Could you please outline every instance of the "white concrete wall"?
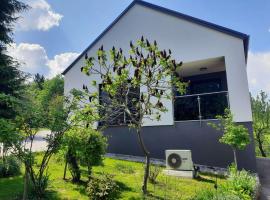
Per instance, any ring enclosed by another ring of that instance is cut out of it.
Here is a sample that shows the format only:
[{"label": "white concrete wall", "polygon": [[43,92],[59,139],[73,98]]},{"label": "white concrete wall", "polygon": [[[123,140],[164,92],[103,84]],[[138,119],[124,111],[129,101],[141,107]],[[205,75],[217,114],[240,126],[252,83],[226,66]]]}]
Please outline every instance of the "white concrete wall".
[{"label": "white concrete wall", "polygon": [[[112,46],[119,47],[128,52],[129,48],[129,40],[135,41],[143,35],[151,41],[156,40],[160,49],[171,49],[173,53],[173,57],[177,60],[187,62],[216,57],[224,56],[225,58],[229,95],[231,109],[235,117],[235,121],[239,122],[252,121],[251,107],[250,102],[247,78],[244,53],[243,41],[242,40],[214,30],[162,13],[140,5],[135,5],[125,16],[121,18],[119,22],[114,25],[112,29],[108,32],[89,50],[88,55],[94,55],[98,48],[102,45],[109,50]],[[84,58],[81,58],[65,76],[65,93],[74,88],[82,89],[82,85],[90,82],[89,77],[81,73],[80,70],[84,63]],[[169,111],[163,115],[160,122],[146,121],[145,125],[149,126],[154,125],[171,125],[174,123],[173,116],[173,103],[169,101],[165,102]]]}]

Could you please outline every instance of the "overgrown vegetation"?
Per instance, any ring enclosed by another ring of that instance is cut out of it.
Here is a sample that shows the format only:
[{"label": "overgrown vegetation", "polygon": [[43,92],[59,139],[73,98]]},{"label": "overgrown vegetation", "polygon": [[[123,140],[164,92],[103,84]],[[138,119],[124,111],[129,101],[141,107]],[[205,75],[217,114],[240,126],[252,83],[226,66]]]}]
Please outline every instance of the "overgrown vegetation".
[{"label": "overgrown vegetation", "polygon": [[235,200],[252,200],[255,195],[256,188],[257,186],[256,177],[248,172],[244,170],[240,171],[237,170],[235,166],[231,166],[229,169],[229,176],[226,182],[222,182],[224,183],[218,185],[217,190],[203,190],[198,193],[193,199],[194,200],[228,200],[226,199]]},{"label": "overgrown vegetation", "polygon": [[256,151],[258,156],[266,157],[270,155],[270,102],[268,96],[265,92],[261,91],[260,94],[255,97],[252,97],[251,101],[252,103],[253,124],[255,144],[256,146]]}]

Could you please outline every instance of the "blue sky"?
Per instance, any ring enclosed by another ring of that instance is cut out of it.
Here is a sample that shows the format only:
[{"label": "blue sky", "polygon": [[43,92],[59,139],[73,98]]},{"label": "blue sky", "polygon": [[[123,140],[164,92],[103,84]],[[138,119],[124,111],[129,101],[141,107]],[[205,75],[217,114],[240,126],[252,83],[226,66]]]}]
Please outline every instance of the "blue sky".
[{"label": "blue sky", "polygon": [[[74,1],[54,0],[22,0],[31,5],[32,9],[23,14],[23,18],[18,22],[14,36],[15,45],[13,45],[12,54],[22,60],[25,64],[23,70],[33,73],[39,72],[51,77],[62,70],[81,52],[132,2],[131,0],[78,0]],[[270,80],[268,84],[267,80],[270,75],[270,0],[264,0],[257,1],[253,0],[228,0],[224,1],[210,0],[146,0],[149,2],[171,9],[211,22],[245,33],[250,35],[250,61],[248,65],[249,80],[250,88],[253,93],[257,93],[260,88],[270,92]],[[36,51],[36,57],[29,56],[32,51]],[[265,80],[261,80],[261,75],[265,75]],[[46,20],[38,20],[39,18]],[[43,64],[45,66],[37,66]],[[256,68],[251,66],[256,65]]]}]

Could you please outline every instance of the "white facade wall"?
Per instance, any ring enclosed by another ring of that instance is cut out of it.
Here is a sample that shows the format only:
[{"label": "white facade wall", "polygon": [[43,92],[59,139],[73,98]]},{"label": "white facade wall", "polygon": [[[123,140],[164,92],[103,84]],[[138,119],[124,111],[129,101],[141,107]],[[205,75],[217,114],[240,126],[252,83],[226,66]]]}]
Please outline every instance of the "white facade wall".
[{"label": "white facade wall", "polygon": [[[236,122],[241,122],[252,121],[251,107],[249,93],[244,52],[243,42],[242,40],[231,36],[179,18],[139,5],[135,5],[88,51],[88,55],[95,55],[98,48],[102,45],[108,50],[114,46],[117,48],[121,48],[128,53],[130,40],[137,41],[142,35],[151,41],[156,40],[160,49],[171,49],[175,59],[179,61],[188,62],[223,56],[225,57],[228,89],[229,93],[230,105],[232,111]],[[91,80],[85,75],[81,73],[80,69],[84,64],[84,56],[65,74],[65,94],[73,88],[81,89],[83,84],[89,84]],[[163,103],[168,107],[168,112],[163,114],[160,122],[146,120],[144,126],[162,125],[174,125],[173,112],[173,103],[167,100]]]}]

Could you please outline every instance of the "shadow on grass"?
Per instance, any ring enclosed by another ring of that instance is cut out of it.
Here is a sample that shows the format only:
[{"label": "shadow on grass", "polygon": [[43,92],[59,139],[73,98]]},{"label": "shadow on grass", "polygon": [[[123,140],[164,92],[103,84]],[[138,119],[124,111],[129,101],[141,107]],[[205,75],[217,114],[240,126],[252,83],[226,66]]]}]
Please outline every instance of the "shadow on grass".
[{"label": "shadow on grass", "polygon": [[214,181],[215,177],[211,177],[214,179],[203,178],[205,177],[199,176],[194,179],[201,182],[213,183],[214,185],[215,181],[215,179]]},{"label": "shadow on grass", "polygon": [[23,177],[21,176],[14,176],[16,177],[0,178],[0,199],[3,200],[14,199],[18,199],[22,193],[23,191]]},{"label": "shadow on grass", "polygon": [[46,193],[46,195],[44,199],[49,200],[61,200],[62,199],[57,191],[51,190],[47,190]]},{"label": "shadow on grass", "polygon": [[116,181],[116,183],[118,186],[121,192],[124,191],[132,191],[132,188],[127,186],[127,185],[119,181]]},{"label": "shadow on grass", "polygon": [[144,199],[148,199],[149,198],[157,200],[165,200],[165,198],[161,197],[151,193],[146,194],[148,195],[141,197]]}]

